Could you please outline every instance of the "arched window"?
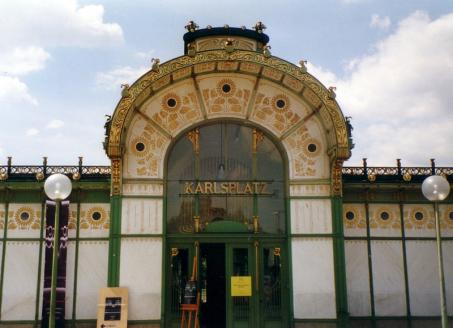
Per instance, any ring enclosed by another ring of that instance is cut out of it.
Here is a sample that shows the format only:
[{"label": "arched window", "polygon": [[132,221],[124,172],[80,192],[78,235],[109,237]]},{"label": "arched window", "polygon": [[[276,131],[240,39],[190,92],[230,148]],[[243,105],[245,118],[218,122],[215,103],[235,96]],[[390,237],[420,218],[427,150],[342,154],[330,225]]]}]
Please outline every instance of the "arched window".
[{"label": "arched window", "polygon": [[282,234],[286,233],[284,200],[285,194],[284,164],[281,154],[274,143],[262,132],[257,129],[232,123],[221,123],[200,127],[188,132],[173,145],[167,160],[167,233],[194,233],[195,218],[199,217],[199,231],[209,231],[209,226],[219,222],[232,223],[230,226],[235,232],[241,223],[243,231]]}]

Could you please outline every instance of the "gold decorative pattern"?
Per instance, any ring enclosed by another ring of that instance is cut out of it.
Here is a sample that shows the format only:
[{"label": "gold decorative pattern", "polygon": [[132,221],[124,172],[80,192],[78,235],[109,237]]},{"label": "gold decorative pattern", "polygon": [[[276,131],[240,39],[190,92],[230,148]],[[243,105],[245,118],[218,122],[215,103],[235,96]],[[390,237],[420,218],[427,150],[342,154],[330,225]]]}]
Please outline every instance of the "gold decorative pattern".
[{"label": "gold decorative pattern", "polygon": [[68,229],[71,230],[75,230],[77,227],[77,211],[73,210],[71,211],[69,211],[68,225]]},{"label": "gold decorative pattern", "polygon": [[40,221],[41,211],[34,211],[31,207],[23,206],[16,210],[14,213],[13,219],[9,221],[8,225],[8,229],[15,230],[13,229],[26,230],[39,230],[41,226]]},{"label": "gold decorative pattern", "polygon": [[[237,50],[232,53],[228,53],[223,50],[215,50],[201,52],[192,57],[184,56],[176,58],[159,66],[159,71],[151,70],[140,78],[128,89],[128,93],[121,99],[112,117],[111,126],[106,143],[106,151],[112,162],[112,195],[120,192],[121,179],[120,175],[115,175],[120,167],[120,158],[124,152],[122,142],[125,137],[126,126],[129,122],[130,114],[134,107],[135,100],[144,92],[149,92],[153,83],[163,77],[185,68],[193,67],[194,74],[213,71],[216,66],[216,61],[238,61],[243,69],[242,63],[248,63],[262,67],[278,71],[299,81],[304,85],[302,96],[316,108],[324,107],[329,117],[321,116],[324,121],[323,126],[333,126],[333,133],[335,137],[330,141],[328,148],[333,149],[337,158],[344,160],[350,157],[346,124],[342,113],[336,101],[329,96],[329,92],[318,80],[308,73],[302,72],[299,67],[276,57],[267,57],[260,53],[242,50]],[[319,98],[319,106],[314,105]],[[311,98],[306,96],[312,91]]]},{"label": "gold decorative pattern", "polygon": [[309,133],[307,128],[305,126],[301,126],[284,141],[287,143],[288,152],[292,154],[290,160],[292,168],[293,174],[295,176],[299,176],[312,177],[316,175],[315,160],[306,156],[304,151],[306,141],[312,139]]},{"label": "gold decorative pattern", "polygon": [[[322,151],[322,147],[320,142],[316,139],[312,138],[308,138],[310,139],[305,140],[304,145],[303,143],[302,149],[306,157],[313,158],[319,156]],[[313,151],[311,151],[311,147],[315,146],[315,150]]]},{"label": "gold decorative pattern", "polygon": [[[133,155],[137,157],[144,157],[148,155],[150,151],[150,147],[147,139],[142,136],[138,136],[138,137],[133,138],[130,144],[130,148]],[[136,149],[138,144],[143,144],[144,148],[142,151]]]},{"label": "gold decorative pattern", "polygon": [[[196,41],[197,51],[203,51],[215,49],[223,49],[225,44],[228,39],[227,37],[214,38],[213,36],[208,38],[202,38]],[[232,38],[234,49],[240,49],[252,51],[255,51],[257,47],[256,42],[245,39],[239,38]]]},{"label": "gold decorative pattern", "polygon": [[111,195],[120,195],[121,193],[121,159],[116,157],[111,159],[111,172],[112,177],[111,182]]},{"label": "gold decorative pattern", "polygon": [[[363,207],[363,206],[358,205],[360,206],[349,204],[345,204],[343,207],[343,222],[346,229],[365,229],[366,227],[366,222],[365,213]],[[347,213],[348,213],[351,212],[353,216],[352,220],[347,218]]]},{"label": "gold decorative pattern", "polygon": [[[144,155],[137,158],[137,168],[136,173],[140,176],[146,176],[157,177],[159,172],[159,164],[163,156],[163,150],[164,146],[167,142],[166,138],[161,134],[157,130],[151,123],[147,123],[144,128],[141,135],[137,138],[133,139],[131,146],[132,149],[135,149],[135,145],[134,141],[139,139],[144,141],[145,146]],[[134,154],[134,151],[131,152]]]},{"label": "gold decorative pattern", "polygon": [[393,209],[389,207],[383,206],[378,208],[371,211],[369,225],[370,223],[370,228],[391,229],[401,229],[401,222],[398,213]]},{"label": "gold decorative pattern", "polygon": [[5,211],[0,211],[0,230],[4,229],[5,213]]},{"label": "gold decorative pattern", "polygon": [[195,154],[199,154],[200,149],[199,145],[199,141],[200,133],[198,128],[188,132],[187,135],[188,138],[191,142],[193,146],[193,150]]},{"label": "gold decorative pattern", "polygon": [[[406,212],[405,210],[405,229],[435,229],[435,221],[433,215],[424,207],[415,207]],[[417,219],[417,213],[420,213],[424,216],[420,219]]]},{"label": "gold decorative pattern", "polygon": [[[239,87],[236,82],[229,78],[225,78],[217,81],[215,88],[203,88],[201,91],[202,95],[208,114],[215,115],[222,113],[232,114],[238,116],[242,116],[246,109],[252,92],[248,89]],[[224,90],[224,86],[229,88]]]},{"label": "gold decorative pattern", "polygon": [[[441,228],[444,229],[453,229],[453,206],[450,206],[445,208],[441,211],[442,215],[440,216]],[[1,218],[1,214],[0,216]]]},{"label": "gold decorative pattern", "polygon": [[[281,134],[299,121],[302,118],[293,110],[291,108],[288,95],[282,94],[278,94],[271,97],[266,95],[262,92],[258,92],[255,100],[255,104],[252,116],[257,121],[271,125],[277,132]],[[276,103],[278,99],[284,100],[286,105],[282,108],[277,108]]]},{"label": "gold decorative pattern", "polygon": [[342,173],[343,161],[341,160],[335,160],[332,166],[331,176],[332,176],[331,180],[332,186],[332,195],[335,196],[342,196]]},{"label": "gold decorative pattern", "polygon": [[82,211],[81,210],[80,223],[80,229],[84,230],[109,229],[109,212],[100,206],[94,206]]},{"label": "gold decorative pattern", "polygon": [[[197,119],[201,118],[198,101],[195,92],[190,92],[184,95],[179,95],[174,92],[170,92],[162,96],[160,106],[161,110],[152,115],[152,119],[163,128],[171,133],[173,133],[179,129],[184,125]],[[172,107],[167,103],[172,100],[176,103],[174,107]]]}]

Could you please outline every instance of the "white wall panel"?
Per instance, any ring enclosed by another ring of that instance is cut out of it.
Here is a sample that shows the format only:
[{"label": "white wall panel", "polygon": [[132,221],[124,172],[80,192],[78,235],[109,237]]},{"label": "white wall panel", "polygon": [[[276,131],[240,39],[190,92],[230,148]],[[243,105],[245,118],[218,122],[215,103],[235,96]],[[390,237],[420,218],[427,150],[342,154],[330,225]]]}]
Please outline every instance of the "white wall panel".
[{"label": "white wall panel", "polygon": [[346,241],[345,244],[346,269],[347,287],[349,312],[351,316],[371,316],[371,311],[370,286],[369,281],[368,254],[366,241]]},{"label": "white wall panel", "polygon": [[26,242],[21,241],[19,242],[7,242],[6,249],[5,267],[3,289],[3,302],[1,312],[1,316],[2,320],[34,320],[35,316],[36,300],[37,283],[39,260],[39,243],[34,241]]},{"label": "white wall panel", "polygon": [[121,242],[120,286],[129,288],[129,303],[128,314],[130,320],[145,320],[160,319],[161,313],[161,293],[162,287],[161,283],[162,273],[162,241],[160,237],[158,238],[123,238]]},{"label": "white wall panel", "polygon": [[294,315],[296,319],[325,318],[336,318],[335,288],[334,281],[334,272],[333,249],[332,240],[329,238],[293,238],[292,243],[293,292],[294,304]]},{"label": "white wall panel", "polygon": [[409,291],[410,298],[411,314],[417,316],[436,316],[440,314],[440,306],[439,285],[437,257],[436,245],[435,241],[407,241],[406,245]]},{"label": "white wall panel", "polygon": [[443,241],[442,246],[443,244],[443,258],[446,287],[447,305],[447,311],[449,316],[453,315],[453,241]]},{"label": "white wall panel", "polygon": [[78,268],[77,291],[77,301],[76,319],[95,319],[97,315],[99,288],[107,286],[108,252],[108,241],[80,241],[79,248]]},{"label": "white wall panel", "polygon": [[331,199],[312,199],[308,200],[296,199],[291,199],[291,231],[293,234],[302,233],[331,233],[332,229],[332,222]]},{"label": "white wall panel", "polygon": [[65,319],[72,319],[73,302],[74,280],[75,258],[75,242],[69,242],[68,245],[67,252],[66,275],[66,295],[65,300],[66,298],[65,309]]},{"label": "white wall panel", "polygon": [[121,229],[123,234],[162,234],[162,219],[163,203],[162,199],[153,199],[139,198],[135,199],[131,198],[122,199],[122,217]]},{"label": "white wall panel", "polygon": [[405,288],[402,249],[401,241],[372,241],[371,247],[372,251],[372,261],[373,273],[374,293],[375,311],[377,316],[401,316],[406,315]]}]

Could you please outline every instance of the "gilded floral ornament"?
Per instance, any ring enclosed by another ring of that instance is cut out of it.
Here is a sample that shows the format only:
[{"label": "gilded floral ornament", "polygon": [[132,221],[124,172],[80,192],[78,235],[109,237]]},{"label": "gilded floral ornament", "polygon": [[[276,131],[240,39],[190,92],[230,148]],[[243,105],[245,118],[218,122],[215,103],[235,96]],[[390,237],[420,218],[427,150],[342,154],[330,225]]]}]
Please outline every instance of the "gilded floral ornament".
[{"label": "gilded floral ornament", "polygon": [[376,175],[374,174],[370,174],[372,173],[368,174],[368,180],[371,182],[375,182],[376,180]]},{"label": "gilded floral ornament", "polygon": [[38,172],[36,175],[36,179],[37,181],[41,181],[44,180],[45,177],[43,172]]},{"label": "gilded floral ornament", "polygon": [[412,178],[412,176],[408,173],[406,172],[403,176],[403,180],[407,182],[410,182]]},{"label": "gilded floral ornament", "polygon": [[5,172],[1,172],[0,175],[0,181],[6,181],[8,178],[8,174]]},{"label": "gilded floral ornament", "polygon": [[79,172],[75,172],[74,174],[73,172],[72,178],[75,182],[76,181],[80,180],[81,176]]},{"label": "gilded floral ornament", "polygon": [[300,67],[300,71],[303,73],[307,73],[307,68],[306,63],[307,65],[307,60],[300,60],[299,63]]}]

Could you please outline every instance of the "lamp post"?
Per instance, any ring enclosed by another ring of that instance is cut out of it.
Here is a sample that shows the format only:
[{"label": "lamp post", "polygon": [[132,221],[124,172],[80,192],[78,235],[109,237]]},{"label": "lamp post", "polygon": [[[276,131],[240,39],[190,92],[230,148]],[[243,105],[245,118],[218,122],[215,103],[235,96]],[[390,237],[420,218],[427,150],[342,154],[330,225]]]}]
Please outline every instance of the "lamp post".
[{"label": "lamp post", "polygon": [[422,184],[422,192],[426,199],[434,202],[436,233],[439,277],[440,283],[441,318],[442,322],[442,328],[447,328],[448,322],[446,299],[445,283],[443,265],[441,238],[439,215],[439,209],[438,202],[444,200],[449,194],[450,190],[450,186],[448,182],[443,176],[434,175],[425,179]]},{"label": "lamp post", "polygon": [[61,201],[67,198],[71,194],[72,187],[70,179],[65,175],[57,173],[50,176],[46,179],[44,186],[44,191],[48,197],[56,202],[54,225],[53,255],[52,258],[51,285],[50,311],[49,318],[49,328],[55,328],[56,297],[57,277],[59,246],[59,214]]}]

